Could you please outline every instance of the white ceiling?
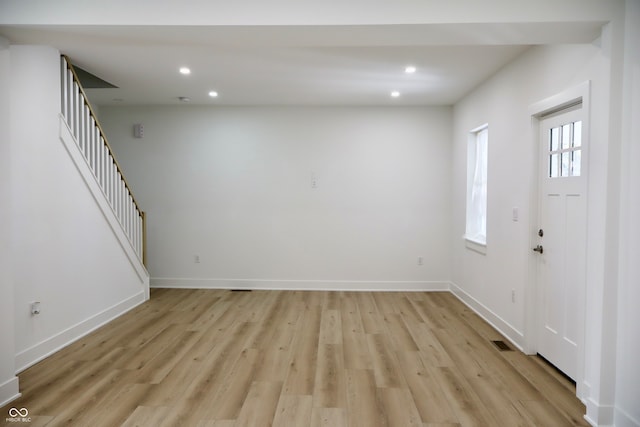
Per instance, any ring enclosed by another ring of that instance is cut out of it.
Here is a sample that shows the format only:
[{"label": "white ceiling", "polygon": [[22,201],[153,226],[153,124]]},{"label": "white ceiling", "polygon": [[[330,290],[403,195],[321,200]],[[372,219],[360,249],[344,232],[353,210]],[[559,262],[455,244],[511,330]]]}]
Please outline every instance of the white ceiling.
[{"label": "white ceiling", "polygon": [[[70,57],[75,64],[120,88],[116,89],[92,89],[89,93],[92,102],[99,105],[178,104],[180,96],[189,97],[192,104],[217,105],[451,105],[529,47],[534,44],[591,42],[598,36],[601,23],[562,23],[512,24],[309,26],[74,26],[67,25],[0,26],[0,34],[16,44],[41,44],[53,46]],[[180,66],[190,66],[192,74],[184,77],[177,71]],[[410,64],[418,67],[415,75],[404,74],[404,67]],[[401,91],[400,98],[391,99],[391,90]],[[221,95],[214,99],[207,95],[211,89]]]}]

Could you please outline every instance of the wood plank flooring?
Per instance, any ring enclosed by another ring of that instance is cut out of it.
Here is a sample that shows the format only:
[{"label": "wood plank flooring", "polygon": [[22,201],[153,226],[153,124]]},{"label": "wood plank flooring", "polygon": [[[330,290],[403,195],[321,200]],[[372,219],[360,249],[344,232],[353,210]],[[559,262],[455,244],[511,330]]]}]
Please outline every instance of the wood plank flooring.
[{"label": "wood plank flooring", "polygon": [[28,408],[32,426],[192,426],[201,427],[282,426],[290,427],[389,426],[451,427],[456,426],[588,426],[582,417],[585,409],[576,397],[574,386],[539,359],[514,351],[499,352],[490,341],[505,339],[449,293],[404,293],[268,291],[238,292],[218,290],[183,290],[153,289],[151,300],[18,375],[23,396],[0,410],[0,422],[16,426],[4,419],[10,407]]}]

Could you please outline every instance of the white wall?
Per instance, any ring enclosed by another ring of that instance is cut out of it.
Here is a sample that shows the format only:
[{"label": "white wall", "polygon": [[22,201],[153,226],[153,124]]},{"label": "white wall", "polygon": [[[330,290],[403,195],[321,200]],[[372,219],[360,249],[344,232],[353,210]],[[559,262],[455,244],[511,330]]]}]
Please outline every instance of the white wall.
[{"label": "white wall", "polygon": [[[13,266],[16,368],[21,369],[144,300],[144,285],[125,254],[60,139],[60,103],[59,52],[53,48],[33,46],[11,46],[11,132],[11,262]],[[29,313],[32,301],[41,301],[41,314],[35,317]]]},{"label": "white wall", "polygon": [[[607,63],[597,47],[586,45],[533,48],[464,98],[454,107],[453,184],[453,282],[505,322],[515,334],[512,338],[522,345],[521,335],[525,330],[524,301],[530,251],[530,180],[532,172],[531,120],[528,108],[532,104],[590,79],[597,85],[608,84],[602,77]],[[465,247],[463,236],[465,230],[466,162],[467,139],[469,131],[485,123],[489,124],[489,144],[487,254],[482,255]],[[519,222],[512,221],[513,207],[519,208]],[[516,303],[511,302],[511,289],[516,290]]]},{"label": "white wall", "polygon": [[[609,116],[612,103],[610,97],[610,52],[595,45],[569,45],[533,48],[464,98],[454,107],[453,188],[453,275],[454,289],[518,344],[524,347],[525,343],[529,266],[535,224],[532,224],[530,195],[535,157],[532,145],[530,105],[591,79],[591,142],[589,163],[588,218],[589,241],[594,243],[587,248],[586,321],[584,377],[578,379],[578,392],[591,404],[592,412],[609,405],[609,396],[600,396],[601,386],[605,390],[611,380],[603,359],[614,353],[604,347],[602,339],[613,332],[602,324],[608,310],[603,305],[604,295],[615,294],[615,284],[605,280],[606,262],[605,243],[609,237],[607,226],[609,173],[614,163],[609,160],[610,140]],[[467,132],[483,123],[489,123],[488,223],[487,254],[481,255],[466,248],[462,238],[465,224],[466,164]],[[519,207],[520,222],[512,222],[512,207]],[[511,302],[511,289],[516,291],[516,302]]]},{"label": "white wall", "polygon": [[10,56],[9,43],[4,39],[0,37],[0,297],[0,406],[18,395],[18,381],[15,375],[15,360],[13,305],[13,284],[10,276],[12,270],[10,240],[11,221],[10,212],[11,207],[10,198],[11,190],[10,157],[11,153],[9,124],[10,84]]},{"label": "white wall", "polygon": [[640,312],[637,307],[640,297],[640,225],[638,221],[640,217],[640,135],[640,56],[640,1],[628,1],[625,14],[626,20],[624,86],[622,153],[622,165],[620,221],[620,270],[618,295],[616,384],[615,395],[615,426],[620,427],[640,426],[640,370],[638,362],[640,351]]},{"label": "white wall", "polygon": [[[101,107],[101,122],[130,183],[148,216],[149,267],[153,286],[262,287],[364,289],[405,289],[444,288],[450,278],[449,257],[450,108],[317,108],[235,107],[215,108],[182,106],[178,107]],[[144,124],[144,139],[133,139],[132,124]],[[317,188],[312,188],[312,174],[317,178]],[[424,266],[417,265],[418,256],[424,257]],[[200,255],[200,264],[194,262],[194,255]]]}]

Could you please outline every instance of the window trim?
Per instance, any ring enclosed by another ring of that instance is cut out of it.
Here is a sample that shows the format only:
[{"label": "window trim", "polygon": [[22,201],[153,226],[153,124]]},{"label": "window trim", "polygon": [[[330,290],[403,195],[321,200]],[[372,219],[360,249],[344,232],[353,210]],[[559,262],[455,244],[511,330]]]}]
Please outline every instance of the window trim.
[{"label": "window trim", "polygon": [[463,238],[465,242],[465,247],[470,250],[474,251],[483,255],[486,255],[487,250],[487,246],[486,242],[480,242],[472,238],[465,235],[464,234]]},{"label": "window trim", "polygon": [[[474,154],[473,162],[473,166],[470,162],[470,155],[472,147],[475,149],[478,139],[479,134],[483,131],[487,130],[487,163],[485,166],[487,174],[487,182],[488,180],[488,130],[489,124],[486,123],[469,131],[467,147],[467,183],[466,196],[465,219],[465,233],[463,237],[465,241],[465,246],[469,249],[482,254],[486,254],[487,240],[486,231],[484,236],[476,234],[473,235],[469,234],[469,209],[470,207],[473,182],[471,175],[472,170],[475,170],[475,165],[476,159]],[[488,213],[488,187],[487,190],[487,199],[485,202],[485,230],[486,230]]]}]

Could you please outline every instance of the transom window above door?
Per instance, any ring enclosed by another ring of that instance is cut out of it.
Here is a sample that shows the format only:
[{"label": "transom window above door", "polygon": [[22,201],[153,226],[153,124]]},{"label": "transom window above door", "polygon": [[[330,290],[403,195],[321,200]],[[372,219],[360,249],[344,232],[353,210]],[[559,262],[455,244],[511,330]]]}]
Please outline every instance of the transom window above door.
[{"label": "transom window above door", "polygon": [[575,121],[550,129],[549,134],[549,148],[548,165],[549,177],[554,178],[580,176],[581,172],[582,144],[582,121]]}]

